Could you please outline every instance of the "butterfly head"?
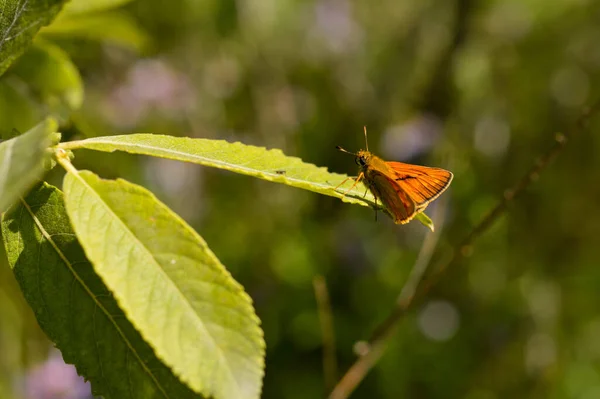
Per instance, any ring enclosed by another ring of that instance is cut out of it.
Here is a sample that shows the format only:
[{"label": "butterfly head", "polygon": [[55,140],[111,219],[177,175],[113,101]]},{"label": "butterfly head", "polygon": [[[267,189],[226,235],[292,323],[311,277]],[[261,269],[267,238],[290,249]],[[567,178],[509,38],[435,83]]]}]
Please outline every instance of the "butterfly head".
[{"label": "butterfly head", "polygon": [[356,154],[355,163],[361,167],[366,167],[370,163],[372,156],[372,154],[367,150],[359,150]]},{"label": "butterfly head", "polygon": [[362,168],[367,168],[370,163],[373,156],[371,152],[369,152],[368,147],[366,127],[364,129],[366,150],[360,150],[356,153],[351,152],[346,150],[339,146],[336,146],[337,149],[341,151],[355,156],[355,163]]}]

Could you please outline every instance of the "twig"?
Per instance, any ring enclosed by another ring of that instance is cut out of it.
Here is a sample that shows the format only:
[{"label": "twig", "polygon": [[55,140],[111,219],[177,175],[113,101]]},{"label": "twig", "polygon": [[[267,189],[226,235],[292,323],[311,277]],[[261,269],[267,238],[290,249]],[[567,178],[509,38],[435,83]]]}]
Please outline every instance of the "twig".
[{"label": "twig", "polygon": [[323,365],[324,379],[326,392],[330,392],[337,380],[337,364],[336,353],[335,336],[333,324],[331,306],[328,292],[324,277],[320,275],[316,275],[313,280],[313,284],[318,310],[321,328],[323,347]]},{"label": "twig", "polygon": [[514,187],[506,191],[498,203],[471,231],[455,248],[448,260],[441,262],[439,266],[434,272],[415,292],[396,302],[396,306],[390,314],[375,330],[371,337],[368,351],[358,358],[338,383],[331,394],[330,399],[342,399],[347,397],[364,378],[366,374],[377,362],[383,353],[389,338],[397,325],[416,298],[422,299],[439,280],[442,274],[449,268],[471,253],[473,243],[506,211],[508,204],[526,189],[539,175],[560,153],[564,148],[567,142],[584,129],[588,120],[600,111],[600,99],[591,106],[585,109],[579,117],[570,132],[556,135],[554,145],[542,155],[517,183]]},{"label": "twig", "polygon": [[381,340],[371,345],[367,352],[358,359],[350,368],[334,388],[328,399],[346,399],[364,378],[368,372],[379,360],[385,351],[387,344],[387,340]]},{"label": "twig", "polygon": [[[591,106],[585,109],[577,120],[572,130],[566,134],[556,133],[554,145],[545,153],[541,156],[512,189],[506,190],[502,198],[498,203],[471,231],[456,247],[449,259],[440,263],[431,277],[424,282],[416,296],[421,297],[428,293],[432,286],[436,284],[443,273],[451,266],[470,254],[472,250],[472,244],[482,233],[489,229],[492,225],[506,210],[508,203],[524,191],[555,158],[565,146],[568,140],[585,128],[586,122],[596,113],[600,110],[600,99]],[[412,302],[408,302],[402,306],[397,306],[384,322],[377,327],[371,337],[370,342],[376,341],[385,335],[385,331],[402,317]]]}]

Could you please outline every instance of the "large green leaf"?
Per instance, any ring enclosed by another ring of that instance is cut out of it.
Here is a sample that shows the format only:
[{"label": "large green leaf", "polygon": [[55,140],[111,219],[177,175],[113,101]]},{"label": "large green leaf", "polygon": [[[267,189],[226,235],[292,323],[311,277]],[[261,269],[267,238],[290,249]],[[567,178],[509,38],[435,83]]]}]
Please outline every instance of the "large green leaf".
[{"label": "large green leaf", "polygon": [[52,134],[58,129],[55,120],[47,119],[24,134],[0,143],[0,213],[14,202],[43,175],[45,164],[49,159],[48,147],[52,144]]},{"label": "large green leaf", "polygon": [[221,264],[197,233],[146,189],[122,180],[103,180],[88,171],[77,172],[70,167],[64,181],[66,207],[76,233],[89,259],[128,317],[153,348],[159,358],[173,369],[176,375],[196,392],[219,399],[259,398],[264,366],[264,343],[260,327],[249,297]]},{"label": "large green leaf", "polygon": [[[82,148],[110,152],[118,150],[136,154],[141,154],[193,163],[227,170],[256,177],[270,181],[284,184],[339,198],[346,202],[375,207],[375,199],[371,193],[365,190],[365,186],[360,184],[343,196],[354,183],[346,175],[331,173],[326,168],[303,162],[300,158],[287,156],[279,149],[269,149],[238,143],[232,143],[221,140],[198,139],[149,134],[134,134],[130,135],[99,137],[60,144],[65,148],[71,149]],[[433,224],[425,214],[419,213],[416,218],[432,230]],[[347,182],[335,191],[335,187],[345,180]]]},{"label": "large green leaf", "polygon": [[108,399],[193,398],[199,397],[177,379],[167,367],[160,362],[126,317],[107,288],[93,270],[76,238],[65,211],[62,193],[55,187],[42,183],[6,213],[2,222],[2,234],[9,262],[24,294],[43,330],[61,351],[65,361],[75,365],[79,373],[91,382],[94,393]]},{"label": "large green leaf", "polygon": [[67,0],[3,0],[0,9],[0,75],[4,73],[10,64],[24,52],[39,29],[51,22],[66,1]]},{"label": "large green leaf", "polygon": [[[198,139],[149,134],[133,134],[118,136],[98,137],[84,140],[64,143],[60,145],[69,149],[83,148],[109,152],[117,150],[135,154],[141,154],[193,163],[218,168],[300,188],[335,197],[342,198],[344,193],[353,183],[349,180],[338,190],[333,189],[349,176],[329,172],[326,168],[303,162],[300,158],[288,156],[278,149],[269,149],[243,144],[238,142],[232,143],[222,140]],[[365,193],[365,187],[361,184],[356,187],[343,198],[344,201],[369,206],[374,206],[374,198],[370,192]]]}]

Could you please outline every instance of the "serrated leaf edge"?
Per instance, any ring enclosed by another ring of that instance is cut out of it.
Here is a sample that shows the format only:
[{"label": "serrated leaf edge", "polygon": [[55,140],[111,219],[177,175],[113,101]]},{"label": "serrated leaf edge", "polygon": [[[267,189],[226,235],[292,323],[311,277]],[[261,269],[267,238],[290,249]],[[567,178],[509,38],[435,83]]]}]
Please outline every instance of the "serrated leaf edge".
[{"label": "serrated leaf edge", "polygon": [[21,202],[46,240],[48,241],[62,260],[74,277],[84,289],[92,299],[96,305],[96,308],[100,308],[102,311],[110,321],[129,349],[130,352],[132,352],[144,371],[145,371],[155,384],[158,390],[162,393],[165,398],[171,398],[166,391],[165,391],[151,371],[142,360],[131,344],[110,313],[96,298],[96,297],[74,269],[70,262],[54,241],[52,239],[26,201],[21,197]]},{"label": "serrated leaf edge", "polygon": [[[175,213],[160,201],[156,197],[153,193],[148,191],[148,194],[156,200],[158,204],[164,208],[200,242],[203,244],[204,248],[213,258],[217,259],[203,239]],[[260,320],[253,309],[251,297],[244,291],[242,287],[231,275],[225,267],[220,270],[228,275],[237,293],[240,294],[253,311],[251,313],[251,317],[257,324],[260,324]],[[112,214],[115,214],[96,193],[96,191],[80,176],[79,172],[69,163],[70,167],[67,168],[68,173],[72,175],[97,196],[100,203]],[[168,367],[184,382],[191,388],[198,393],[204,395],[213,396],[211,392],[197,392],[201,388],[193,388],[191,384],[195,384],[173,365],[167,364]],[[204,328],[208,337],[212,340],[213,344],[218,350],[220,361],[225,365],[229,364],[225,355],[222,351],[220,346],[205,327],[204,322],[201,322],[202,328]],[[115,219],[122,225],[124,229],[134,240],[140,244],[142,248],[146,248],[122,221],[119,217],[115,215]],[[260,364],[260,371],[261,383],[259,387],[258,395],[262,389],[262,379],[264,376],[264,356],[260,356],[259,360]],[[232,381],[236,382],[237,391],[240,392],[242,388],[237,385],[237,380],[229,367],[224,367],[230,375]],[[164,360],[166,356],[158,354],[159,350],[152,342],[145,341],[152,347],[159,358]],[[176,290],[180,293],[186,306],[190,306],[186,298],[175,285]],[[262,338],[260,347],[264,353],[265,343]],[[164,272],[157,262],[156,266],[164,275]],[[263,335],[262,329],[258,328],[261,338]],[[115,299],[120,303],[120,298],[115,295]],[[194,309],[190,307],[191,312],[196,313]],[[165,278],[170,281],[170,279],[165,273]],[[155,258],[150,252],[150,256],[153,260]],[[116,181],[126,181],[122,179],[116,179]],[[97,176],[97,175],[89,171],[92,175]],[[134,325],[134,321],[130,320]]]},{"label": "serrated leaf edge", "polygon": [[[212,139],[174,136],[150,133],[136,133],[131,135],[103,136],[80,140],[61,143],[59,147],[66,150],[85,149],[112,153],[116,151],[121,151],[132,154],[138,154],[176,160],[180,162],[192,162],[175,158],[174,155],[180,155],[184,158],[195,159],[197,164],[260,178],[271,182],[282,183],[289,182],[291,187],[302,189],[337,198],[346,203],[356,204],[378,210],[384,210],[381,204],[379,204],[368,190],[362,195],[360,190],[355,188],[350,192],[338,191],[336,186],[302,179],[292,178],[286,175],[277,174],[276,168],[271,172],[253,168],[247,168],[240,164],[236,164],[185,152],[169,148],[153,146],[137,142],[125,141],[117,141],[121,138],[129,139],[133,136],[137,136],[142,139],[147,136],[151,136],[181,140],[200,140],[215,143],[223,143],[233,146],[237,145],[272,152],[291,160],[299,161],[304,165],[317,168],[340,179],[340,182],[348,178],[352,179],[357,177],[350,176],[329,171],[327,167],[317,165],[305,162],[302,158],[287,155],[280,149],[246,144],[239,141],[231,142],[221,139]],[[432,220],[422,211],[424,218],[416,217],[418,221],[430,229],[434,231],[434,224],[427,222]],[[105,145],[115,144],[115,148],[107,149],[94,148],[93,143]],[[142,149],[156,151],[156,155],[135,150]],[[310,189],[312,188],[330,191],[330,194]],[[128,147],[131,151],[123,150]],[[117,140],[116,144],[111,141]],[[91,146],[85,145],[90,142]]]}]

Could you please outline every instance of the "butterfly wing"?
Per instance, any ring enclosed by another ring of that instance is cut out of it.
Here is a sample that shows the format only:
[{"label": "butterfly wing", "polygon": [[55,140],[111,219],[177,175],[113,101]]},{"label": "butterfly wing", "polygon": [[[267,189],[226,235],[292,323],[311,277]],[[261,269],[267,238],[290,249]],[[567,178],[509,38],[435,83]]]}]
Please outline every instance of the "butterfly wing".
[{"label": "butterfly wing", "polygon": [[453,176],[452,172],[439,168],[435,168],[409,164],[398,162],[386,162],[387,166],[395,173],[394,180],[399,187],[415,202],[417,211],[422,211],[430,202],[438,197],[451,183]]},{"label": "butterfly wing", "polygon": [[417,212],[417,206],[415,202],[403,188],[396,181],[391,179],[385,175],[375,170],[369,170],[366,174],[365,180],[370,190],[376,198],[380,200],[385,210],[393,217],[395,224],[404,224],[409,222]]}]

